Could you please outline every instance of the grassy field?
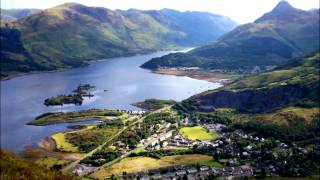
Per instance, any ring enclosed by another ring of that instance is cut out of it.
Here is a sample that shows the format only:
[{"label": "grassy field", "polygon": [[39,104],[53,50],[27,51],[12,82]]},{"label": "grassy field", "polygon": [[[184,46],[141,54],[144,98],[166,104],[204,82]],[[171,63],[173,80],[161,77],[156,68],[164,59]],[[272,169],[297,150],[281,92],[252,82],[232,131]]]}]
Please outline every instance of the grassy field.
[{"label": "grassy field", "polygon": [[[166,156],[160,159],[156,159],[148,157],[140,157],[126,158],[115,164],[111,166],[104,169],[98,171],[90,175],[91,177],[100,179],[104,179],[104,177],[109,176],[113,174],[122,174],[122,172],[126,171],[127,173],[131,173],[150,170],[175,165],[189,165],[198,163],[201,164],[209,164],[213,165],[213,159],[211,156],[205,155],[195,154],[191,154],[189,155],[184,155]],[[217,163],[220,168],[221,164]]]},{"label": "grassy field", "polygon": [[133,153],[139,154],[137,153],[144,152],[145,151],[143,147],[139,147],[135,149],[134,149]]},{"label": "grassy field", "polygon": [[79,151],[84,152],[88,152],[96,147],[102,143],[122,129],[121,127],[113,127],[95,128],[95,127],[91,129],[87,129],[68,133],[65,136],[66,140],[71,144],[76,147],[78,147]]},{"label": "grassy field", "polygon": [[199,140],[209,140],[217,138],[219,136],[215,133],[208,133],[206,129],[200,126],[196,126],[192,127],[187,127],[181,128],[179,131],[181,135],[193,141],[198,139]]},{"label": "grassy field", "polygon": [[72,152],[77,152],[79,151],[78,147],[75,146],[70,143],[66,140],[65,133],[57,133],[51,136],[54,140],[56,144],[56,148],[61,151]]}]

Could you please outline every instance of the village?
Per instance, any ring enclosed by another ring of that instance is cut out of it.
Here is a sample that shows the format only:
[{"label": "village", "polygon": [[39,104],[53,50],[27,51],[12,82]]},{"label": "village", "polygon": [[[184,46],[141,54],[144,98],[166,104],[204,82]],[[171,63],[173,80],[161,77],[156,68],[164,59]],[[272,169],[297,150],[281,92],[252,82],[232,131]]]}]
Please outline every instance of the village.
[{"label": "village", "polygon": [[[125,178],[156,179],[175,179],[180,178],[197,179],[201,179],[213,177],[219,177],[228,179],[255,176],[256,177],[276,176],[281,169],[282,163],[275,163],[279,156],[284,154],[289,155],[296,150],[301,154],[308,154],[306,150],[295,146],[291,146],[278,140],[246,134],[238,130],[231,132],[224,132],[226,124],[216,123],[206,123],[199,120],[193,120],[190,118],[182,118],[178,121],[164,120],[159,119],[156,123],[147,123],[143,121],[136,124],[133,129],[140,130],[148,126],[148,132],[152,132],[149,136],[142,138],[134,145],[126,144],[123,140],[118,140],[112,143],[109,147],[120,153],[120,155],[109,162],[106,162],[101,166],[96,167],[89,164],[80,163],[71,171],[76,175],[81,176],[88,175],[101,169],[114,164],[127,157],[138,156],[143,156],[150,153],[177,151],[177,149],[184,149],[186,153],[198,153],[210,155],[218,162],[224,165],[221,167],[213,167],[196,164],[192,165],[176,165],[158,169],[151,169],[146,171],[133,173],[128,173],[124,171],[123,174],[117,174],[113,175]],[[197,127],[197,126],[205,129],[209,133],[215,133],[218,135],[215,139],[201,140],[197,139],[191,140],[180,132],[181,127]],[[143,118],[144,111],[126,111],[132,115],[138,115]],[[97,159],[98,162],[105,159]],[[300,171],[298,166],[296,171]]]}]

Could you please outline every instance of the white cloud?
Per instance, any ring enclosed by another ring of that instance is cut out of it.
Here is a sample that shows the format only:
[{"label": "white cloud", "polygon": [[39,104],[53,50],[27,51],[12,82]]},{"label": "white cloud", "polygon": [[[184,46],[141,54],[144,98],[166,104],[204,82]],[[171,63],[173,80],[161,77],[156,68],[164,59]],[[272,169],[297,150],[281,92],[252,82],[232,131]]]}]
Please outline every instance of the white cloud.
[{"label": "white cloud", "polygon": [[[207,11],[212,13],[219,14],[227,16],[236,21],[240,23],[245,23],[250,22],[261,16],[264,13],[270,11],[280,0],[22,0],[1,0],[1,8],[38,8],[43,9],[48,8],[67,2],[77,2],[89,6],[99,6],[106,7],[112,9],[127,9],[131,8],[142,9],[155,9],[170,8],[184,11],[188,10]],[[289,3],[295,7],[306,10],[313,8],[319,8],[319,0],[288,0]]]}]

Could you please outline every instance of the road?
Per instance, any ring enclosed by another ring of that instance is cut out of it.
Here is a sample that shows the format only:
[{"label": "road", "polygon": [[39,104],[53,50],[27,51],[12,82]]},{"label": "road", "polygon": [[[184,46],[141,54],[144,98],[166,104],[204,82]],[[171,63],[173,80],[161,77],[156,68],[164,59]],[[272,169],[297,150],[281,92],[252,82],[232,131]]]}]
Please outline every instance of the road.
[{"label": "road", "polygon": [[91,151],[81,158],[73,162],[67,166],[62,169],[62,172],[65,172],[71,170],[77,165],[81,162],[80,161],[90,156],[91,156],[96,152],[102,149],[104,146],[115,138],[117,137],[128,128],[136,124],[137,123],[142,122],[145,117],[143,117],[139,119],[133,123],[128,126],[126,126],[121,130],[106,141],[93,150]]},{"label": "road", "polygon": [[[84,159],[88,157],[93,155],[96,152],[102,149],[104,146],[115,138],[117,137],[123,132],[130,127],[133,126],[138,123],[143,121],[145,118],[145,116],[141,117],[143,118],[140,118],[136,121],[127,126],[126,126],[121,130],[106,141],[102,144],[100,145],[96,148],[88,153],[84,156],[78,160],[75,161],[65,167],[60,171],[65,172],[72,170],[76,165],[77,165]],[[94,171],[95,171],[102,168],[109,166],[127,156],[133,152],[131,151],[127,153],[116,159],[101,166],[96,168]],[[152,112],[153,113],[157,113],[166,109],[170,108],[172,106],[169,106],[162,108]]]}]

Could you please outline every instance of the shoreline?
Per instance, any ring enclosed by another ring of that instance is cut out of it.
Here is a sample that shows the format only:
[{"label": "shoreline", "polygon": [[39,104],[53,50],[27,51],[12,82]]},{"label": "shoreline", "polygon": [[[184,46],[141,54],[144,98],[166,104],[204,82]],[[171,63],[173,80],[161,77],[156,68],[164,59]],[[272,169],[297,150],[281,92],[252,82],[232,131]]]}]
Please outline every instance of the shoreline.
[{"label": "shoreline", "polygon": [[168,68],[159,68],[155,70],[152,70],[152,73],[164,75],[170,75],[184,77],[188,77],[193,79],[202,80],[214,83],[226,84],[231,82],[233,78],[233,76],[231,75],[220,73],[219,74],[207,71],[201,70],[186,69]]},{"label": "shoreline", "polygon": [[51,137],[52,135],[49,136],[43,139],[37,144],[39,148],[45,152],[46,153],[50,155],[55,157],[60,158],[67,160],[72,160],[72,161],[80,159],[85,153],[78,152],[74,153],[70,152],[65,152],[57,151],[56,148],[56,144],[55,140]]},{"label": "shoreline", "polygon": [[18,72],[14,74],[9,75],[5,77],[0,78],[0,81],[5,81],[20,77],[25,76],[36,74],[49,73],[63,72],[68,70],[82,68],[90,67],[94,63],[101,61],[107,61],[115,58],[130,57],[142,55],[147,55],[160,52],[167,51],[176,51],[174,52],[183,51],[188,51],[194,48],[182,47],[178,47],[174,49],[163,49],[154,51],[150,51],[145,53],[141,53],[131,54],[119,56],[104,58],[102,58],[86,61],[88,64],[83,66],[76,67],[64,68],[52,70],[38,71],[22,72]]}]

